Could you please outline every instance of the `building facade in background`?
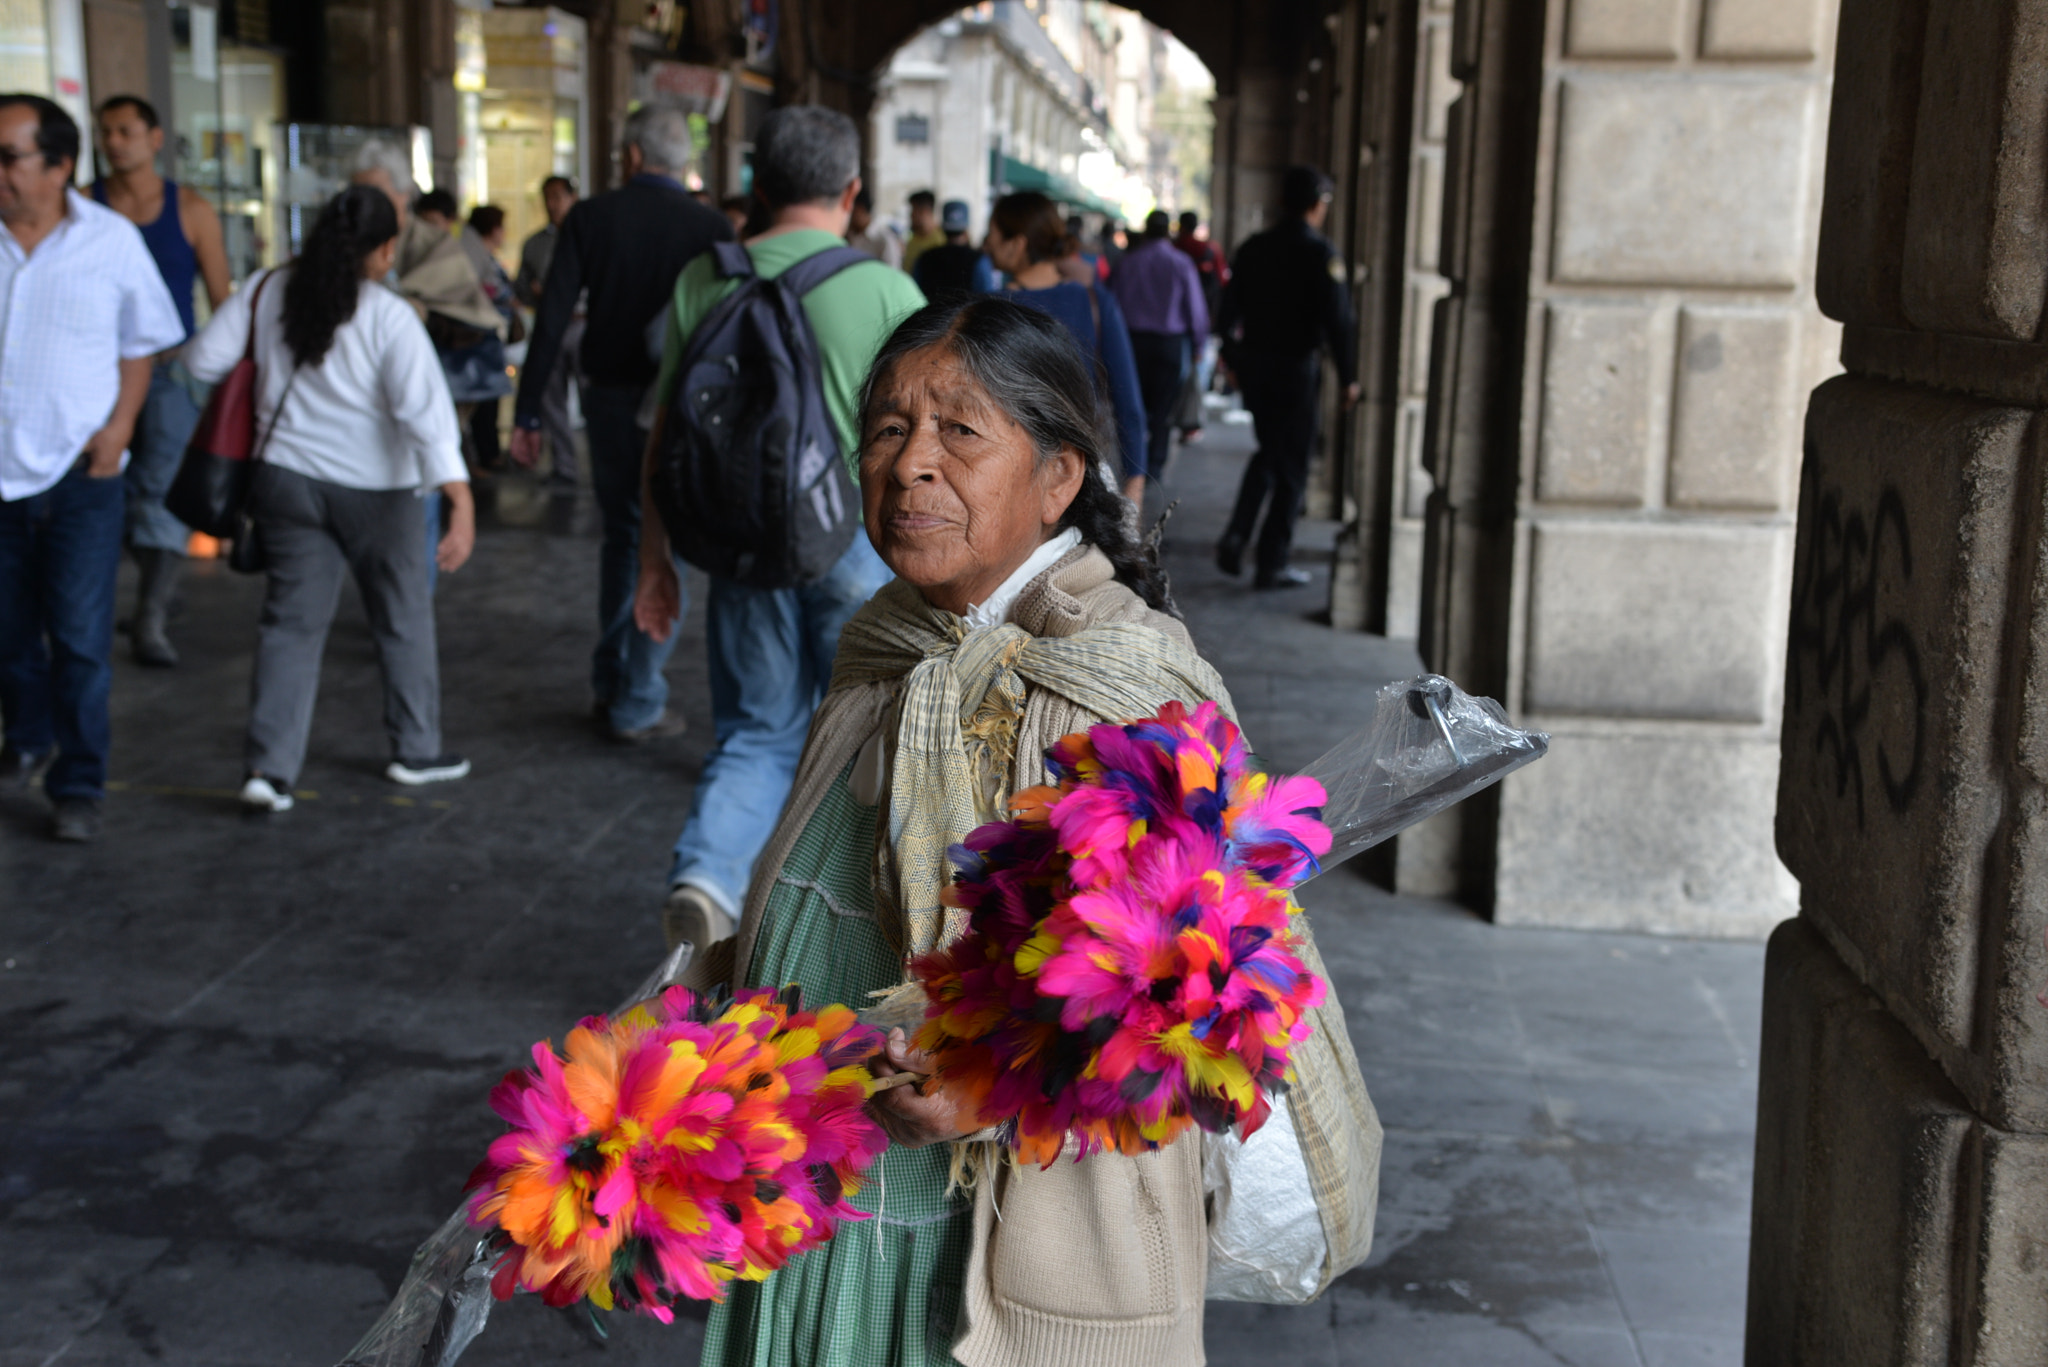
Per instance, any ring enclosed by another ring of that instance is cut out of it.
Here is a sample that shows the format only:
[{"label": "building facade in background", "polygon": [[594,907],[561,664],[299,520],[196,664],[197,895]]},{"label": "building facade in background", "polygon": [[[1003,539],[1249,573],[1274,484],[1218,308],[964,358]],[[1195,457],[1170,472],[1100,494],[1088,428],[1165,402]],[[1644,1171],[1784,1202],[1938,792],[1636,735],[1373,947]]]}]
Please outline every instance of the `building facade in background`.
[{"label": "building facade in background", "polygon": [[996,197],[1017,190],[1041,190],[1076,212],[1133,221],[1154,207],[1203,209],[1206,198],[1206,138],[1193,165],[1154,117],[1160,104],[1205,109],[1212,90],[1203,66],[1166,32],[1134,12],[1091,0],[986,0],[927,28],[896,50],[878,84],[872,118],[873,176],[878,213],[901,220],[909,194],[924,189],[969,203],[976,238]]}]

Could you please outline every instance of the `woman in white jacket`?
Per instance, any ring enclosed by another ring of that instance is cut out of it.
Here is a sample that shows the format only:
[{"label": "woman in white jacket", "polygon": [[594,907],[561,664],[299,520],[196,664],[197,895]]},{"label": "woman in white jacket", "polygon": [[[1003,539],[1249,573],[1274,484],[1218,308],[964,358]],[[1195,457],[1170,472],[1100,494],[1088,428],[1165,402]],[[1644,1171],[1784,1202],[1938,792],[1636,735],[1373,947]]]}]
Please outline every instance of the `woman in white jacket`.
[{"label": "woman in white jacket", "polygon": [[391,267],[399,226],[389,198],[370,187],[350,187],[327,204],[296,260],[250,282],[230,298],[188,347],[187,365],[202,381],[218,381],[240,358],[254,326],[260,459],[253,473],[252,507],[268,575],[253,678],[242,802],[263,811],[286,811],[304,757],[326,638],[345,577],[353,576],[368,614],[385,681],[385,722],[393,756],[385,774],[400,783],[421,784],[464,777],[470,764],[442,748],[437,648],[418,498],[438,486],[452,512],[434,556],[440,570],[451,573],[467,560],[474,542],[474,516],[453,405],[427,332],[411,306],[380,283]]}]

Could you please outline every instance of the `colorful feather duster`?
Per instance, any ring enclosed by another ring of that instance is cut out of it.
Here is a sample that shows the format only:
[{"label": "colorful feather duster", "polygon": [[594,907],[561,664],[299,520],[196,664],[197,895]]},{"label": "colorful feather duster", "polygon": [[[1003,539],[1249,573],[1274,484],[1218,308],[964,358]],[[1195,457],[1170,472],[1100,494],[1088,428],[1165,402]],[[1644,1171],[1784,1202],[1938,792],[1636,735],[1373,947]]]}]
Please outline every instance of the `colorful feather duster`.
[{"label": "colorful feather duster", "polygon": [[1288,1079],[1288,1050],[1310,1032],[1305,1012],[1323,1001],[1326,987],[1292,952],[1290,887],[1313,873],[1331,838],[1316,816],[1325,791],[1313,778],[1274,778],[1254,768],[1237,727],[1208,702],[1191,712],[1176,701],[1154,718],[1067,736],[1047,754],[1058,784],[1016,794],[1012,821],[981,826],[952,852],[959,872],[947,900],[970,913],[967,934],[913,964],[928,1001],[916,1044],[934,1055],[941,1084],[973,1099],[983,1125],[1005,1125],[1019,1155],[1049,1166],[1072,1134],[1080,1152],[1155,1150],[1188,1129],[1256,1131]]},{"label": "colorful feather duster", "polygon": [[510,1127],[471,1176],[473,1224],[498,1226],[511,1241],[496,1269],[492,1291],[502,1300],[525,1288],[557,1307],[586,1298],[602,1309],[620,1305],[666,1322],[678,1298],[721,1300],[731,1279],[761,1280],[794,1255],[829,1240],[840,1221],[866,1218],[845,1200],[888,1141],[864,1109],[872,1081],[866,1062],[882,1048],[882,1036],[841,1005],[805,1013],[796,992],[748,991],[722,1007],[675,987],[612,1018],[589,1017],[568,1034],[560,1057],[546,1040],[533,1047],[534,1068],[513,1071],[492,1091],[491,1105]]}]

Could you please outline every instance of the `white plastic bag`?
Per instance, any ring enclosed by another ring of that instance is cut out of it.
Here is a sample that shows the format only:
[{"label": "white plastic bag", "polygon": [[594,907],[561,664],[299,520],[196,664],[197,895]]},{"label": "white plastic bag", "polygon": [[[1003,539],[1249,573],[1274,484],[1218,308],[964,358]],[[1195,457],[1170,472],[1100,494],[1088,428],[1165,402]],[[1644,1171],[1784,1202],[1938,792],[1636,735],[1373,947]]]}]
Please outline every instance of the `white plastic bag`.
[{"label": "white plastic bag", "polygon": [[1234,1132],[1204,1135],[1204,1184],[1210,1198],[1209,1255],[1206,1295],[1207,1299],[1282,1304],[1304,1304],[1319,1294],[1328,1257],[1328,1242],[1287,1101],[1282,1100],[1248,1141],[1240,1141]]}]

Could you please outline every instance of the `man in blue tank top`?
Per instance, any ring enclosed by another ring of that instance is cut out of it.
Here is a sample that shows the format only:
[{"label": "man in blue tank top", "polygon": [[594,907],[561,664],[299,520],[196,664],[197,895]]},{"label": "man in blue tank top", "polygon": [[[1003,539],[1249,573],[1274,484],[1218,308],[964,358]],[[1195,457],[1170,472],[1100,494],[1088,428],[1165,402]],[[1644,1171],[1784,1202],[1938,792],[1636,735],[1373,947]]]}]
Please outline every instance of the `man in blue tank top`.
[{"label": "man in blue tank top", "polygon": [[[220,219],[200,193],[162,177],[155,166],[165,140],[155,108],[138,96],[116,95],[100,104],[96,120],[100,150],[109,174],[92,185],[92,197],[136,223],[178,310],[188,340],[195,330],[194,284],[203,279],[210,307],[219,307],[231,285]],[[179,659],[167,637],[167,620],[185,558],[189,530],[166,510],[163,500],[200,413],[202,391],[177,358],[176,350],[157,356],[146,403],[136,425],[126,476],[128,541],[141,571],[137,604],[130,637],[136,659],[146,665],[173,666]]]}]

